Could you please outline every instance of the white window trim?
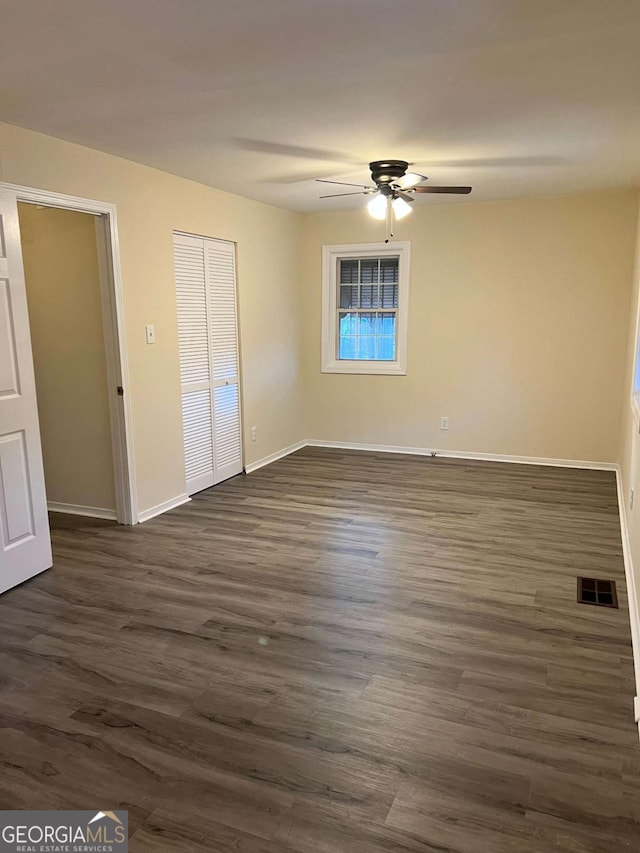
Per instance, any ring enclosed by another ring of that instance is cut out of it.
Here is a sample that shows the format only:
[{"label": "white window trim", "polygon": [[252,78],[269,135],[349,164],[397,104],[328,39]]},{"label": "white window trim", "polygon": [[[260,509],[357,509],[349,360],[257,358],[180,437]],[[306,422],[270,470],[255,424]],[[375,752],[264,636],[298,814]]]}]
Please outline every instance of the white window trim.
[{"label": "white window trim", "polygon": [[[373,243],[323,246],[322,253],[322,287],[323,291],[322,340],[322,373],[331,373],[379,375],[406,375],[409,280],[410,241],[389,243]],[[337,360],[337,272],[338,260],[342,259],[367,257],[368,256],[377,258],[389,256],[399,256],[398,284],[397,335],[396,357],[395,361],[361,360]]]}]

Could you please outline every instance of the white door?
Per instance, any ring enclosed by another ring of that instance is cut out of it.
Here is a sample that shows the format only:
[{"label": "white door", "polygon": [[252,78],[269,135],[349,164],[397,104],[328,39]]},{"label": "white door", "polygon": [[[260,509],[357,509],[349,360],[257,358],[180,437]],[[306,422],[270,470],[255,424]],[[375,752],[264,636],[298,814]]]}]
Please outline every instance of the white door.
[{"label": "white door", "polygon": [[31,348],[27,303],[21,249],[16,196],[12,191],[0,189],[0,593],[51,567],[52,560]]},{"label": "white door", "polygon": [[213,485],[214,479],[212,430],[212,401],[210,371],[208,323],[208,302],[203,240],[176,234],[174,238],[174,250],[181,382],[185,468],[188,495]]},{"label": "white door", "polygon": [[242,452],[235,268],[235,248],[233,243],[181,234],[174,234],[176,288],[182,397],[185,469],[188,494],[192,494],[242,472]]},{"label": "white door", "polygon": [[214,484],[241,473],[242,469],[242,442],[240,408],[239,367],[235,262],[235,244],[206,238],[204,247],[205,251],[207,283],[209,298],[209,324],[211,375],[213,390],[213,422]]}]

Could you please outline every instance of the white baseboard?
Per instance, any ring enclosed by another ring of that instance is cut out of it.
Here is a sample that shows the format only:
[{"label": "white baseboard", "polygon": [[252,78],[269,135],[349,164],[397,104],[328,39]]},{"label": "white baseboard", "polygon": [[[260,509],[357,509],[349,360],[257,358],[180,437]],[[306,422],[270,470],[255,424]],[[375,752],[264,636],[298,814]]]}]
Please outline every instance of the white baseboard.
[{"label": "white baseboard", "polygon": [[307,446],[316,447],[424,456],[430,456],[510,463],[599,470],[617,472],[619,466],[613,462],[597,462],[585,460],[560,459],[485,453],[468,451],[459,451],[431,448],[346,442],[312,439],[305,439],[246,466],[244,471],[249,474]]},{"label": "white baseboard", "polygon": [[296,443],[282,450],[276,452],[255,462],[245,466],[246,473],[249,474],[263,467],[272,463],[301,449],[307,445],[307,442],[303,440]]},{"label": "white baseboard", "polygon": [[139,513],[138,518],[138,523],[143,523],[170,510],[178,507],[190,501],[192,499],[185,493],[161,503]]},{"label": "white baseboard", "polygon": [[467,451],[460,451],[431,448],[409,447],[390,445],[381,445],[308,439],[302,444],[308,446],[391,453],[426,456],[437,456],[441,457],[523,464],[527,464],[612,471],[617,471],[617,464],[612,462],[598,462],[579,460],[547,458],[484,453]]},{"label": "white baseboard", "polygon": [[115,521],[117,519],[116,510],[105,509],[103,508],[48,501],[47,504],[48,511],[61,513]]},{"label": "white baseboard", "polygon": [[636,687],[636,695],[634,706],[635,719],[639,726],[639,737],[640,735],[640,604],[638,600],[630,544],[627,520],[626,503],[622,485],[621,467],[617,466],[616,477],[623,555],[631,631]]}]

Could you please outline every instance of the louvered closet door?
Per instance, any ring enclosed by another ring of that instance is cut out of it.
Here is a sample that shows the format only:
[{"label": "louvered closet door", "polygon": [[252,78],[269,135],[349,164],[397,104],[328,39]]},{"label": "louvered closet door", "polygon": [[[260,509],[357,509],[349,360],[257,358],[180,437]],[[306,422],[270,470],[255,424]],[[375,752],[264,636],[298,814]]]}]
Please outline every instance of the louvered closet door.
[{"label": "louvered closet door", "polygon": [[239,375],[234,244],[226,242],[177,234],[174,238],[176,283],[182,398],[185,468],[188,494],[192,494],[242,472],[242,454],[239,385]]},{"label": "louvered closet door", "polygon": [[211,358],[211,375],[213,390],[214,482],[219,482],[242,472],[242,443],[240,409],[239,368],[236,293],[235,258],[235,245],[228,242],[206,239],[205,244],[206,275],[209,299],[209,315]]},{"label": "louvered closet door", "polygon": [[212,426],[212,393],[210,377],[210,356],[208,318],[208,304],[204,257],[204,239],[175,234],[174,240],[176,288],[183,419],[185,469],[188,495],[214,485],[213,433]]}]

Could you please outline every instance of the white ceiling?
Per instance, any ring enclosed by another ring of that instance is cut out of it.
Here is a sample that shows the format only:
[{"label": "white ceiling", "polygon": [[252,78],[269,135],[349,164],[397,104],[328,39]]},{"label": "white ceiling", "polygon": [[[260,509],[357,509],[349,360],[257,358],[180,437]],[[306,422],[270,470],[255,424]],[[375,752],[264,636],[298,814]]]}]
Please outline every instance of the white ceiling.
[{"label": "white ceiling", "polygon": [[[0,120],[64,138],[252,198],[305,212],[362,206],[364,198],[318,200],[327,187],[313,182],[314,176],[367,183],[369,160],[393,157],[409,160],[434,183],[473,184],[471,200],[565,193],[640,185],[640,0],[104,0],[15,0],[1,5]],[[416,204],[465,203],[459,198],[425,196]]]}]

